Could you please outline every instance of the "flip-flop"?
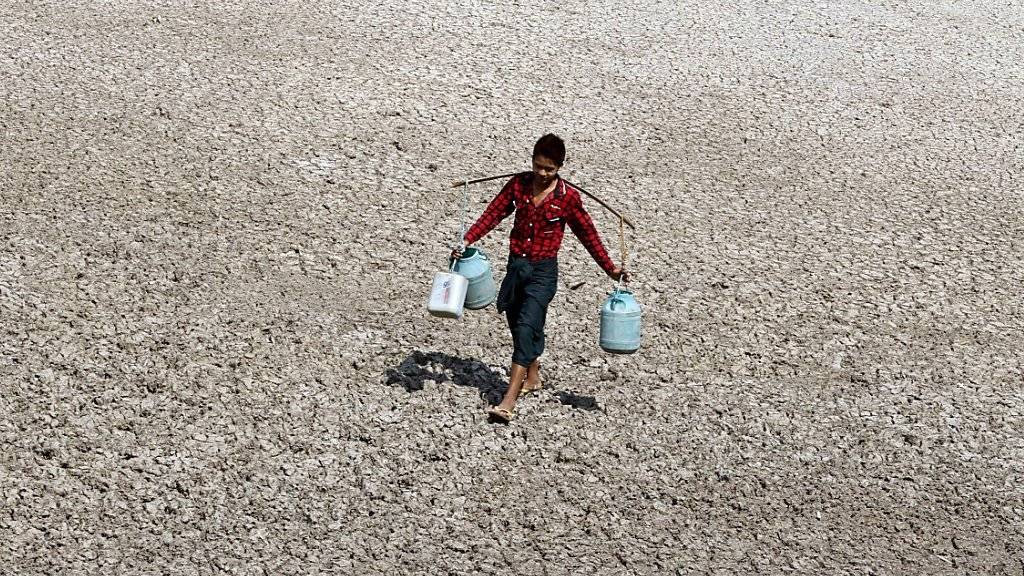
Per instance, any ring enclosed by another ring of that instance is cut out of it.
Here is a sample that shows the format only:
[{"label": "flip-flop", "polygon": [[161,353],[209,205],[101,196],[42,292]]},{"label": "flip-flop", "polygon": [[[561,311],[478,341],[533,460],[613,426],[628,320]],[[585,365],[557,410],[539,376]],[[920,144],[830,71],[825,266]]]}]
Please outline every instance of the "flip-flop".
[{"label": "flip-flop", "polygon": [[529,388],[522,387],[520,393],[520,397],[528,395],[540,391],[543,387],[543,383],[533,388]]},{"label": "flip-flop", "polygon": [[486,411],[489,417],[507,424],[515,417],[515,412],[494,406],[490,408]]},{"label": "flip-flop", "polygon": [[520,397],[524,396],[540,391],[543,387],[543,380],[539,376],[539,361],[538,364],[538,382],[536,387],[527,388],[528,381],[524,381],[519,394]]}]

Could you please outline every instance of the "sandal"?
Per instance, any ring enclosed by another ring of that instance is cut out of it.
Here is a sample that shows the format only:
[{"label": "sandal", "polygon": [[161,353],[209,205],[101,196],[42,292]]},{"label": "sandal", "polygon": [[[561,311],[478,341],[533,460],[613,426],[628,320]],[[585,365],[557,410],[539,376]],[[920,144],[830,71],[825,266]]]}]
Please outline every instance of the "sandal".
[{"label": "sandal", "polygon": [[539,384],[535,387],[531,388],[522,387],[520,391],[520,397],[528,395],[539,391],[543,388],[543,384]]},{"label": "sandal", "polygon": [[543,382],[539,376],[539,361],[538,364],[538,372],[537,385],[534,387],[527,388],[528,381],[524,381],[522,388],[521,387],[519,397],[528,395],[532,393],[540,391],[543,387]]},{"label": "sandal", "polygon": [[515,412],[497,406],[493,406],[486,411],[487,415],[492,419],[505,423],[509,423],[514,418]]}]

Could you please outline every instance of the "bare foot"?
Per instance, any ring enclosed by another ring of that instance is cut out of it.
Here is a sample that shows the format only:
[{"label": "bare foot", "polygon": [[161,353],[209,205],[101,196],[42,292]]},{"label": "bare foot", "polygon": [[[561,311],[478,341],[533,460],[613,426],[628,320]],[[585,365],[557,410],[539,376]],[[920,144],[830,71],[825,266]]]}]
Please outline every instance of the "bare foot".
[{"label": "bare foot", "polygon": [[515,405],[522,392],[522,387],[526,379],[529,368],[513,363],[510,371],[509,386],[500,404],[488,410],[488,414],[493,418],[497,418],[507,422],[511,420],[515,413]]}]

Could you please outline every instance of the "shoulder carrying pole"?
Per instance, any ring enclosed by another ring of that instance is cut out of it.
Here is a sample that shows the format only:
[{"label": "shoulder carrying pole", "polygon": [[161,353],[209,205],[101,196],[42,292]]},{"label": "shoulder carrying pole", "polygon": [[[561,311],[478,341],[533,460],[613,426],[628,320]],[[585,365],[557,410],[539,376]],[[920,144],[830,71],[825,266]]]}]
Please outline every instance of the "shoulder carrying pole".
[{"label": "shoulder carrying pole", "polygon": [[[579,191],[597,202],[603,207],[611,212],[619,218],[621,222],[626,224],[635,231],[635,227],[632,222],[606,203],[592,194],[588,192],[579,186],[567,181],[565,182]],[[471,180],[459,181],[454,182],[451,187],[454,188],[462,186],[504,178],[509,178],[515,175],[516,173],[505,174],[476,179]]]}]

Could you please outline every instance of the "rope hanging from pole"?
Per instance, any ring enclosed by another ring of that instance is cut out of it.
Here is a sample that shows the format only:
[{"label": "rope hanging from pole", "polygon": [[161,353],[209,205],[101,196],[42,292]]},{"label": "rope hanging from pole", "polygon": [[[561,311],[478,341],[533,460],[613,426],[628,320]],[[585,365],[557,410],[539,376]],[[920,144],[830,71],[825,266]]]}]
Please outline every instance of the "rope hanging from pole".
[{"label": "rope hanging from pole", "polygon": [[466,225],[469,212],[469,182],[465,181],[463,188],[463,208],[461,218],[460,220],[461,230],[459,238],[459,243],[464,242],[464,238],[467,230]]},{"label": "rope hanging from pole", "polygon": [[627,259],[627,251],[625,242],[624,223],[624,219],[620,217],[619,224],[620,245],[621,251],[621,269],[624,270],[626,269]]}]

